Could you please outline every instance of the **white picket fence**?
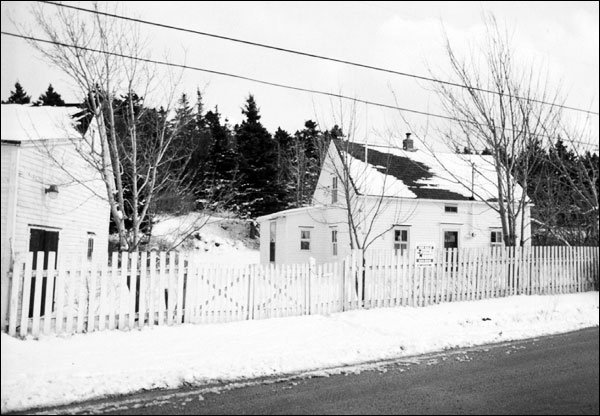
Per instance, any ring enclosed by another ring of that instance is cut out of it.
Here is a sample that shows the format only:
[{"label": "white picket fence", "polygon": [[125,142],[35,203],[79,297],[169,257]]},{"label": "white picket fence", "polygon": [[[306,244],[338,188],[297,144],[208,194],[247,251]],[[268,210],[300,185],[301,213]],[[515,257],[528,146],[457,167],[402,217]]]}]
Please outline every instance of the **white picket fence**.
[{"label": "white picket fence", "polygon": [[599,247],[561,247],[508,247],[465,249],[452,249],[438,252],[431,266],[417,266],[412,257],[397,257],[390,251],[367,253],[363,262],[355,254],[351,263],[354,276],[364,276],[364,280],[358,279],[358,292],[364,300],[363,307],[382,307],[403,305],[422,306],[443,302],[474,300],[520,294],[553,294],[583,292],[597,288]]},{"label": "white picket fence", "polygon": [[194,253],[113,253],[110,266],[93,264],[83,260],[63,262],[53,269],[55,255],[51,252],[48,259],[49,270],[43,270],[43,253],[37,253],[37,270],[32,270],[33,253],[16,258],[10,286],[8,333],[12,335],[74,333],[188,323],[209,323],[312,314],[323,314],[365,307],[383,307],[403,305],[420,306],[442,302],[470,300],[519,294],[546,294],[579,292],[592,289],[598,274],[598,247],[527,247],[523,248],[473,249],[440,251],[432,266],[417,267],[413,258],[396,256],[391,252],[371,252],[363,259],[359,251],[341,262],[312,266],[308,264],[230,266],[199,263]]}]

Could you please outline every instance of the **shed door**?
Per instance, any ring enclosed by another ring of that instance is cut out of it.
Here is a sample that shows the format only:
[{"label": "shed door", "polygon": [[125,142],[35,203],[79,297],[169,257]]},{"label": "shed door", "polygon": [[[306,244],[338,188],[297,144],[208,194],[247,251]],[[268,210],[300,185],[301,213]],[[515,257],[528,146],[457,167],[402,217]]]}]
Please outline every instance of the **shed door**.
[{"label": "shed door", "polygon": [[[34,253],[32,267],[34,271],[37,269],[37,252],[44,251],[43,262],[43,270],[48,270],[48,258],[50,252],[57,252],[59,235],[58,231],[52,231],[35,228],[31,228],[30,232],[29,251]],[[40,316],[44,316],[47,295],[46,293],[47,277],[43,275],[41,289]],[[36,284],[36,279],[41,277],[36,275],[31,280],[29,312],[29,317],[33,317],[34,313],[34,299]],[[54,308],[54,288],[51,299],[52,305],[52,311]],[[57,255],[55,261],[54,268],[56,268]]]},{"label": "shed door", "polygon": [[[48,252],[58,252],[58,243],[59,235],[58,231],[52,231],[41,229],[31,228],[30,232],[29,251],[34,253],[32,268],[33,270],[37,270],[37,257],[36,253],[40,251],[44,251],[43,265],[43,269],[47,271],[48,265]],[[57,258],[56,256],[54,268],[56,265]]]}]

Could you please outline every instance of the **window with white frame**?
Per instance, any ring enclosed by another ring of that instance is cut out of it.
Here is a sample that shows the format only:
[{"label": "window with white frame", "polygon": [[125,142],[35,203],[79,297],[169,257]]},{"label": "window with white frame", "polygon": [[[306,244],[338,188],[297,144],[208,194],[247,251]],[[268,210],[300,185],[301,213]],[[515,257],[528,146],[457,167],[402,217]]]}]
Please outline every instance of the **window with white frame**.
[{"label": "window with white frame", "polygon": [[332,196],[331,203],[333,204],[337,203],[338,199],[338,180],[337,176],[333,176],[332,179],[332,183],[331,198]]},{"label": "window with white frame", "polygon": [[408,253],[409,243],[409,228],[395,228],[394,231],[394,252],[396,256],[399,255],[403,256]]},{"label": "window with white frame", "polygon": [[454,204],[445,204],[445,212],[448,213],[457,213],[458,211],[458,206]]},{"label": "window with white frame", "polygon": [[500,230],[492,230],[490,236],[490,242],[492,247],[502,247],[503,245],[503,240],[502,231]]},{"label": "window with white frame", "polygon": [[310,250],[311,229],[301,229],[300,232],[301,232],[300,237],[300,249],[303,250]]},{"label": "window with white frame", "polygon": [[331,236],[332,248],[332,252],[334,257],[338,255],[338,230],[334,228],[335,229],[331,229]]}]

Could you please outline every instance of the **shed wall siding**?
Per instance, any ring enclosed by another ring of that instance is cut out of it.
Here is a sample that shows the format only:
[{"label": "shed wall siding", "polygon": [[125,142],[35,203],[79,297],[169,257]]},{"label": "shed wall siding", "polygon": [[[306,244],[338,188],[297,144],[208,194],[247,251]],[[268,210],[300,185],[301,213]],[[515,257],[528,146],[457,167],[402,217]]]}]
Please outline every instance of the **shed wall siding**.
[{"label": "shed wall siding", "polygon": [[1,312],[0,321],[4,327],[6,322],[8,307],[9,281],[6,277],[10,268],[12,245],[12,238],[14,227],[14,220],[16,189],[17,170],[19,151],[19,146],[7,144],[2,144],[1,151],[1,231],[1,268],[0,272],[2,277],[0,290],[1,302]]},{"label": "shed wall siding", "polygon": [[[84,256],[87,252],[88,231],[95,233],[94,261],[106,261],[108,246],[109,208],[107,202],[95,194],[102,196],[106,192],[103,184],[98,175],[81,157],[70,143],[55,145],[48,147],[35,142],[22,146],[19,170],[19,195],[17,201],[15,252],[27,252],[29,248],[29,233],[32,225],[59,229],[59,261],[67,256]],[[44,192],[51,183],[58,185],[59,194],[54,198]],[[73,180],[72,175],[85,182],[85,186]],[[62,163],[69,173],[64,172],[57,164]],[[51,152],[56,163],[49,158],[47,152]]]}]

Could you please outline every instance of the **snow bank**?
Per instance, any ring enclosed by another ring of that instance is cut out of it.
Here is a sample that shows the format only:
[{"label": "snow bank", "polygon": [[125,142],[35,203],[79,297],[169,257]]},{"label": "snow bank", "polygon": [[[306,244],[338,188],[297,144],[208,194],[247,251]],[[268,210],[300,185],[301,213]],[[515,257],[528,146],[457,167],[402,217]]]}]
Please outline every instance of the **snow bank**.
[{"label": "snow bank", "polygon": [[38,406],[57,405],[114,394],[123,394],[143,389],[174,388],[186,383],[202,383],[298,372],[418,354],[458,347],[513,340],[575,330],[599,325],[599,292],[580,294],[545,296],[515,296],[506,298],[444,304],[420,308],[407,307],[353,311],[325,316],[307,316],[220,324],[146,328],[130,332],[103,332],[65,337],[49,337],[38,340],[20,340],[1,334],[2,361],[1,412],[13,411]]}]

